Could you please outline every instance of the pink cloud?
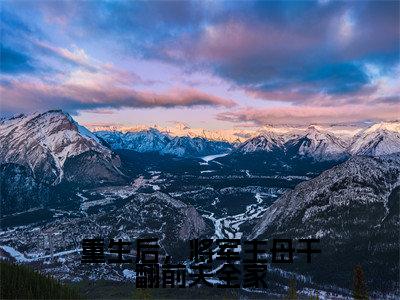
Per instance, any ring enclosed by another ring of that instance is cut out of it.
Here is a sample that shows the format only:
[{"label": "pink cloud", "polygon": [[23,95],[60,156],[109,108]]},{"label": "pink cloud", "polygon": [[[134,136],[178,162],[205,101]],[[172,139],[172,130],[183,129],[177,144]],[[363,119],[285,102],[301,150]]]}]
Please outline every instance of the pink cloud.
[{"label": "pink cloud", "polygon": [[[271,60],[284,58],[284,56],[294,52],[298,53],[309,50],[318,43],[318,39],[312,34],[299,33],[282,28],[275,27],[266,23],[257,23],[234,21],[230,21],[204,27],[197,37],[183,36],[175,43],[166,45],[163,53],[173,59],[194,59],[207,62],[228,61],[238,59],[249,58],[267,53]],[[290,42],[290,47],[287,46]]]},{"label": "pink cloud", "polygon": [[376,102],[380,93],[381,95],[381,90],[378,84],[370,84],[364,86],[358,90],[344,94],[329,94],[322,91],[316,91],[316,88],[311,84],[304,83],[302,84],[290,84],[284,88],[267,91],[260,90],[256,88],[245,88],[245,92],[249,97],[270,101],[279,101],[291,103],[295,103],[297,105],[320,106],[337,106],[351,104],[356,104]]},{"label": "pink cloud", "polygon": [[40,82],[26,82],[14,80],[0,86],[0,91],[2,95],[2,110],[20,112],[20,111],[49,109],[61,107],[67,110],[75,110],[109,108],[134,107],[142,108],[161,107],[182,107],[205,106],[216,106],[231,107],[235,105],[234,100],[227,99],[209,94],[193,88],[179,88],[171,89],[163,93],[156,93],[148,91],[142,91],[115,84],[112,81],[107,84],[97,83],[91,81],[83,82],[67,81],[61,84],[51,84]]},{"label": "pink cloud", "polygon": [[237,110],[218,114],[216,119],[240,124],[245,126],[250,125],[261,126],[267,124],[308,124],[315,123],[356,122],[366,120],[395,120],[399,118],[400,112],[400,108],[395,104],[382,104],[374,106],[362,105],[348,105],[337,107],[326,107],[310,106],[288,107],[262,108],[244,108]]}]

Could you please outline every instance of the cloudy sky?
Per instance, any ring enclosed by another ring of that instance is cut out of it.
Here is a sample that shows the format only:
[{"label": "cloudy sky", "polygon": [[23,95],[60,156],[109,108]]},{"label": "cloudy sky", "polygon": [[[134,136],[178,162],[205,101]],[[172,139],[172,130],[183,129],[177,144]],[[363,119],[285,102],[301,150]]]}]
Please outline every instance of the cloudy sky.
[{"label": "cloudy sky", "polygon": [[165,126],[174,122],[184,122],[191,126],[212,129],[258,126],[268,123],[320,123],[374,121],[400,119],[400,98],[399,1],[354,1],[344,2],[323,0],[300,2],[183,1],[176,2],[98,1],[73,2],[69,1],[1,1],[1,76],[0,80],[1,116],[8,116],[17,113],[60,108],[74,115],[78,121],[87,124],[115,124],[119,125],[154,124]]}]

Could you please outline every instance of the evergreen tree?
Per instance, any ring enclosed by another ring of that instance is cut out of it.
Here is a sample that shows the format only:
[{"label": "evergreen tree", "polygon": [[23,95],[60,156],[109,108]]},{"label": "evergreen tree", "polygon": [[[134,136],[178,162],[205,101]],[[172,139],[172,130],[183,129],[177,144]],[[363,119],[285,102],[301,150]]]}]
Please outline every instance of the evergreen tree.
[{"label": "evergreen tree", "polygon": [[298,299],[297,291],[296,282],[295,278],[292,278],[289,282],[289,287],[288,294],[286,298],[286,299],[290,299],[290,300],[294,299]]},{"label": "evergreen tree", "polygon": [[0,299],[81,299],[81,297],[75,289],[67,285],[63,284],[48,276],[43,275],[37,272],[28,266],[19,265],[7,262],[0,261],[0,279],[1,283],[0,287]]},{"label": "evergreen tree", "polygon": [[152,295],[151,291],[150,289],[142,288],[136,288],[133,294],[133,299],[148,300],[153,298]]},{"label": "evergreen tree", "polygon": [[354,299],[368,299],[368,295],[364,277],[364,273],[362,268],[359,264],[354,268],[353,287],[353,295]]}]

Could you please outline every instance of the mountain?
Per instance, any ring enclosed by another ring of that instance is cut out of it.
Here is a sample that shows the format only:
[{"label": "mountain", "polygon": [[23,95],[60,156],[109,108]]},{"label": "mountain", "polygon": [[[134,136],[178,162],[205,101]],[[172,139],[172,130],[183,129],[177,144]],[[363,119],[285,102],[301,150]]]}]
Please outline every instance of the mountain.
[{"label": "mountain", "polygon": [[[123,133],[145,131],[151,129],[155,129],[161,132],[166,133],[171,136],[181,137],[185,136],[193,138],[198,137],[213,141],[220,141],[234,144],[238,143],[242,143],[250,139],[261,135],[268,134],[272,132],[280,136],[285,136],[290,137],[294,134],[299,135],[303,134],[307,129],[308,125],[280,124],[266,124],[257,128],[253,127],[239,128],[214,129],[196,128],[191,128],[188,124],[177,122],[171,126],[163,127],[156,125],[149,126],[147,125],[123,126],[115,125],[98,125],[88,124],[89,128],[94,132],[103,131],[118,131]],[[351,139],[355,134],[367,127],[367,124],[363,123],[357,123],[353,124],[313,124],[318,130],[331,133],[345,140]]]},{"label": "mountain", "polygon": [[390,154],[400,152],[400,122],[388,122],[384,123],[380,123],[373,125],[357,134],[349,148],[349,152],[353,155],[363,155],[376,156]]},{"label": "mountain", "polygon": [[259,136],[253,138],[239,145],[235,151],[245,154],[257,152],[283,152],[289,157],[308,157],[319,161],[330,160],[340,160],[348,156],[346,150],[346,143],[339,138],[328,132],[320,130],[313,126],[311,126],[304,132],[289,132],[278,134],[271,132],[267,132]]},{"label": "mountain", "polygon": [[297,155],[301,157],[311,157],[317,160],[339,160],[347,156],[346,150],[346,146],[345,142],[340,139],[332,134],[332,133],[320,131],[315,126],[310,126],[307,130],[305,134],[299,137],[293,139],[289,141],[285,144],[286,149],[292,154]]},{"label": "mountain", "polygon": [[133,132],[127,132],[125,133],[117,131],[101,131],[95,132],[96,136],[104,140],[112,149],[116,149],[134,150],[141,153],[146,152],[158,152],[162,151],[171,140],[171,138],[169,135],[162,133],[156,129],[152,128],[143,131]]},{"label": "mountain", "polygon": [[56,185],[62,181],[81,183],[101,180],[113,182],[120,182],[123,177],[119,169],[120,165],[119,157],[99,142],[98,138],[85,128],[79,125],[67,114],[59,110],[55,110],[42,113],[37,113],[0,122],[0,164],[11,163],[27,167],[34,173],[35,177],[48,184]]},{"label": "mountain", "polygon": [[[371,126],[365,129],[356,130],[353,128],[335,129],[318,126],[309,126],[306,130],[292,129],[285,131],[281,128],[279,132],[274,128],[266,128],[262,134],[252,138],[240,144],[236,148],[236,152],[246,154],[257,152],[271,152],[276,151],[283,152],[290,157],[307,157],[312,158],[318,161],[331,160],[342,160],[355,155],[363,155],[374,156],[385,155],[400,152],[400,122],[382,122]],[[351,138],[349,132],[357,133]]]},{"label": "mountain", "polygon": [[[320,238],[322,253],[315,256],[319,268],[306,268],[311,276],[324,283],[334,284],[346,288],[351,288],[348,284],[352,275],[352,270],[356,264],[362,264],[368,281],[367,285],[374,291],[396,291],[398,283],[396,279],[399,273],[398,256],[398,251],[400,244],[398,232],[400,228],[399,218],[400,184],[400,154],[395,154],[378,158],[368,157],[353,157],[347,161],[323,173],[314,179],[301,183],[293,190],[285,194],[270,206],[253,229],[249,239],[278,238]],[[293,268],[300,265],[296,263]]]},{"label": "mountain", "polygon": [[214,154],[218,154],[229,151],[231,147],[230,143],[219,141],[211,141],[204,138],[197,137],[193,138],[187,136],[179,137],[173,137],[166,133],[161,132],[154,128],[142,131],[134,132],[104,131],[94,132],[98,137],[106,142],[112,149],[119,150],[132,150],[143,153],[148,152],[156,152],[163,155],[172,155],[182,157],[196,157]]},{"label": "mountain", "polygon": [[[127,264],[120,265],[107,264],[81,265],[81,239],[100,237],[106,239],[105,245],[108,246],[107,240],[120,238],[126,241],[135,242],[137,238],[159,238],[160,254],[164,255],[167,253],[172,256],[174,260],[180,258],[187,258],[187,252],[181,249],[189,249],[188,240],[203,237],[211,232],[203,218],[193,206],[184,203],[160,192],[146,193],[139,193],[130,186],[121,187],[104,187],[99,190],[91,190],[87,193],[83,193],[80,209],[41,225],[33,224],[18,227],[14,230],[4,231],[0,238],[1,245],[8,244],[3,249],[0,245],[0,250],[20,262],[40,264],[42,270],[64,279],[75,281],[85,278],[95,279],[124,280],[124,270],[134,266]],[[105,193],[109,196],[105,199],[99,198]],[[51,265],[45,261],[53,257]],[[56,259],[60,256],[60,260]]]},{"label": "mountain", "polygon": [[270,152],[275,150],[284,149],[284,139],[280,136],[272,132],[270,132],[259,136],[252,138],[241,144],[237,147],[237,151],[244,153],[248,153],[261,151],[265,151]]},{"label": "mountain", "polygon": [[119,157],[109,149],[101,144],[98,138],[85,128],[76,123],[69,115],[59,110],[55,110],[42,113],[36,113],[29,115],[23,115],[7,120],[3,120],[0,124],[0,173],[2,214],[12,213],[40,206],[54,198],[54,194],[50,198],[53,187],[63,184],[71,184],[75,186],[89,186],[101,183],[109,183],[113,184],[125,182],[125,177],[120,170],[121,163]]},{"label": "mountain", "polygon": [[161,154],[170,154],[178,156],[187,156],[196,157],[223,153],[231,151],[231,146],[229,143],[218,141],[211,141],[204,138],[197,137],[193,138],[189,137],[176,137],[171,140],[161,152]]}]

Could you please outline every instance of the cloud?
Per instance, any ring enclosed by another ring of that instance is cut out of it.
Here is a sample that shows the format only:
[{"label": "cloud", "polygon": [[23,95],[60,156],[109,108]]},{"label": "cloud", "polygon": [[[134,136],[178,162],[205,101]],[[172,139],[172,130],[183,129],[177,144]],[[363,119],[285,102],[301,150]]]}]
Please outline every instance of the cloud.
[{"label": "cloud", "polygon": [[2,108],[3,112],[22,112],[36,110],[42,110],[56,108],[62,108],[71,112],[76,112],[76,110],[130,107],[135,108],[146,108],[161,107],[168,108],[179,107],[212,106],[232,107],[235,103],[231,100],[208,94],[193,88],[179,88],[171,89],[163,93],[157,93],[149,91],[137,90],[130,88],[119,86],[114,82],[109,81],[105,82],[98,82],[88,79],[88,81],[77,81],[71,78],[59,84],[53,84],[41,82],[30,82],[15,80],[1,83],[0,90],[2,97]]},{"label": "cloud", "polygon": [[[398,76],[399,52],[400,3],[396,1],[355,1],[351,2],[327,1],[320,3],[312,1],[285,1],[207,2],[187,1],[151,2],[119,1],[85,1],[74,3],[67,1],[5,2],[1,13],[2,37],[9,63],[5,68],[8,75],[1,88],[10,95],[7,101],[11,109],[11,95],[27,107],[64,106],[71,109],[102,109],[110,107],[165,107],[207,105],[228,107],[234,105],[229,96],[217,97],[186,86],[173,88],[175,83],[167,82],[160,83],[164,92],[153,92],[142,88],[150,86],[138,74],[125,70],[125,61],[132,57],[139,60],[155,60],[174,65],[187,76],[186,82],[191,82],[193,70],[212,76],[232,88],[224,94],[229,95],[231,91],[244,93],[246,105],[253,100],[278,101],[298,107],[296,113],[310,107],[317,114],[334,109],[345,112],[342,107],[386,107],[399,101],[398,80],[392,80]],[[106,64],[94,59],[94,55],[116,61],[117,65]],[[156,69],[141,71],[147,75],[160,71]],[[228,119],[235,116],[233,112],[225,115]],[[197,86],[213,87],[211,83]],[[27,76],[23,82],[21,76]]]},{"label": "cloud", "polygon": [[396,105],[386,105],[380,104],[375,106],[361,105],[346,105],[339,107],[326,107],[312,106],[290,107],[260,108],[244,108],[237,110],[218,114],[217,117],[218,120],[240,124],[244,126],[248,125],[261,126],[267,124],[305,124],[318,123],[357,122],[367,120],[372,120],[376,121],[385,120],[397,120],[400,114],[400,108]]},{"label": "cloud", "polygon": [[[295,104],[304,102],[304,98],[314,98],[323,95],[349,95],[371,89],[371,82],[363,67],[366,62],[374,62],[389,70],[399,62],[399,3],[385,2],[377,6],[370,2],[356,3],[328,3],[322,6],[298,2],[299,9],[295,14],[289,9],[297,4],[267,6],[271,13],[260,12],[263,18],[242,18],[236,13],[229,19],[223,19],[199,28],[198,31],[186,33],[174,40],[165,42],[159,55],[164,59],[183,64],[190,68],[210,69],[215,74],[231,81],[236,88],[251,91],[253,95],[266,95],[265,100],[288,101]],[[336,100],[335,97],[324,97],[328,100]],[[270,94],[275,95],[271,100]]]},{"label": "cloud", "polygon": [[74,46],[72,50],[60,47],[57,47],[47,42],[36,40],[31,41],[39,50],[45,54],[57,57],[58,58],[65,62],[72,64],[72,65],[86,68],[86,69],[94,71],[99,67],[94,64],[97,63],[88,57],[84,50]]}]

